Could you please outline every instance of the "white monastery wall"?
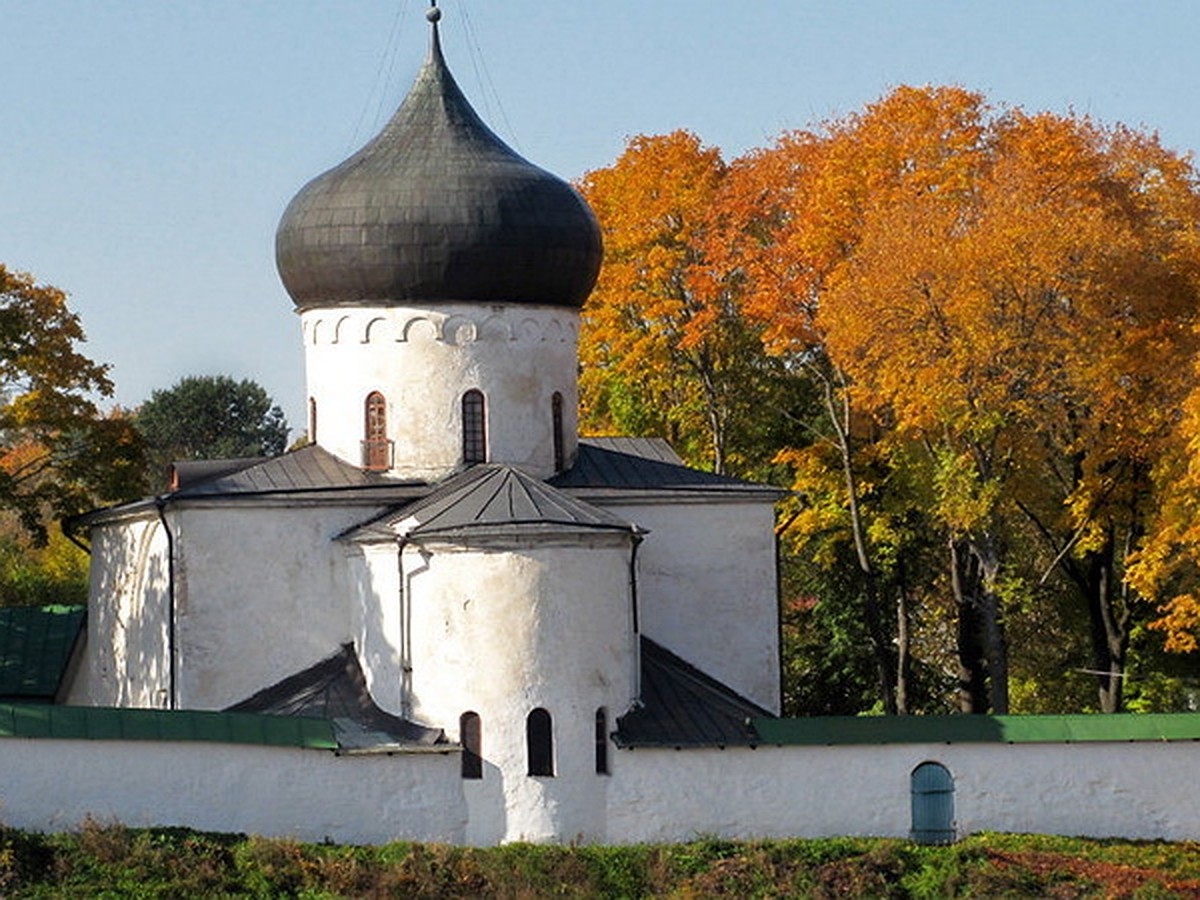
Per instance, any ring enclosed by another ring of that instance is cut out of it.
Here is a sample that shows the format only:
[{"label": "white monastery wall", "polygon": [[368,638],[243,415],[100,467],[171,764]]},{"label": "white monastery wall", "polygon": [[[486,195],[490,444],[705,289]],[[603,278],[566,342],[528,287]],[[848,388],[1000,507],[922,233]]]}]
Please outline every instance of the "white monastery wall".
[{"label": "white monastery wall", "polygon": [[641,632],[772,713],[780,712],[777,585],[776,587],[773,504],[760,501],[692,501],[676,498],[672,502],[644,503],[587,498],[591,502],[650,530],[638,551],[638,602]]},{"label": "white monastery wall", "polygon": [[91,534],[91,560],[89,572],[89,605],[84,656],[65,700],[72,704],[163,708],[169,704],[169,660],[167,652],[169,612],[169,538],[153,510],[142,517],[127,519],[94,528]]},{"label": "white monastery wall", "polygon": [[552,394],[559,391],[563,401],[564,468],[573,464],[577,443],[577,311],[555,307],[453,303],[430,308],[397,307],[314,309],[302,313],[308,392],[316,406],[316,443],[353,465],[362,465],[366,399],[372,391],[381,391],[387,402],[387,436],[393,443],[394,472],[403,477],[435,481],[462,467],[461,398],[466,391],[477,388],[485,395],[488,460],[518,466],[541,479],[553,475]]},{"label": "white monastery wall", "polygon": [[638,749],[617,754],[609,795],[608,838],[613,843],[684,840],[707,834],[732,838],[853,835],[907,837],[911,825],[910,774],[921,762],[936,761],[947,767],[954,779],[956,824],[959,836],[985,830],[1105,837],[1193,840],[1200,836],[1200,781],[1195,778],[1196,744],[1182,741],[1055,744],[908,744],[687,750]]},{"label": "white monastery wall", "polygon": [[335,653],[342,644],[356,638],[350,605],[354,594],[343,546],[332,539],[344,529],[371,516],[373,508],[355,507],[259,505],[198,507],[178,507],[168,516],[177,537],[176,595],[179,707],[194,709],[222,709]]},{"label": "white monastery wall", "polygon": [[394,839],[463,842],[466,817],[455,754],[338,756],[329,751],[195,742],[142,742],[3,739],[0,743],[0,801],[5,826],[48,832],[71,830],[89,816],[103,824],[117,822],[136,827],[157,825],[351,843],[380,843]]},{"label": "white monastery wall", "polygon": [[[136,826],[169,825],[320,841],[379,843],[398,839],[483,844],[526,838],[564,842],[581,839],[617,844],[690,840],[703,835],[737,838],[849,835],[907,837],[910,826],[909,774],[919,763],[933,760],[945,765],[953,775],[958,835],[985,830],[1149,839],[1194,840],[1200,835],[1200,784],[1194,776],[1196,748],[1193,742],[1136,742],[1069,744],[927,744],[703,750],[641,749],[612,753],[612,776],[591,776],[604,784],[595,831],[572,830],[577,821],[558,821],[558,830],[536,834],[484,832],[471,818],[504,822],[506,812],[492,808],[514,794],[493,766],[486,767],[483,781],[462,781],[457,753],[339,756],[328,751],[190,742],[131,742],[9,738],[0,741],[0,797],[6,826],[50,832],[73,829],[86,817]],[[542,793],[553,809],[555,780],[521,777],[532,793]]]},{"label": "white monastery wall", "polygon": [[[481,716],[483,779],[463,783],[471,815],[467,839],[475,843],[581,836],[590,840],[602,839],[609,777],[595,774],[595,718],[598,708],[606,710],[609,731],[636,698],[636,660],[629,581],[629,541],[626,535],[596,534],[543,540],[525,547],[432,547],[432,556],[411,545],[403,554],[411,633],[413,713],[417,720],[442,726],[453,739],[458,737],[460,714],[471,710]],[[527,768],[526,723],[529,712],[540,707],[551,713],[555,777],[529,777]]]}]

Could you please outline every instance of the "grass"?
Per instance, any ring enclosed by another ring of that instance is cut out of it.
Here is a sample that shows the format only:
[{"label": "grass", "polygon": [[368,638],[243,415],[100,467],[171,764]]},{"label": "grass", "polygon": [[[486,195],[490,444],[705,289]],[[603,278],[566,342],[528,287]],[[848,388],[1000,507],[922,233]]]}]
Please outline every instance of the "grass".
[{"label": "grass", "polygon": [[901,840],[852,838],[739,842],[708,838],[678,845],[591,846],[539,846],[516,844],[487,849],[406,843],[369,847],[324,845],[177,829],[137,829],[87,822],[72,834],[44,835],[0,828],[0,896],[17,898],[98,897],[163,898],[190,897],[415,898],[665,897],[669,898],[838,897],[925,898],[969,897],[1139,898],[1200,897],[1200,843],[1133,842],[1029,835],[979,834],[950,847],[921,847]]}]

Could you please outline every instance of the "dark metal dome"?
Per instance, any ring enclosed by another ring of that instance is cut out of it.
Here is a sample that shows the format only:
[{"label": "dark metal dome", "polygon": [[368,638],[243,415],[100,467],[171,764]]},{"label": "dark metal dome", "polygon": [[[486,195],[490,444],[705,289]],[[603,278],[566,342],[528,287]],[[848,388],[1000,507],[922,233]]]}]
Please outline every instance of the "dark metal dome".
[{"label": "dark metal dome", "polygon": [[366,303],[452,300],[581,306],[596,281],[602,253],[600,230],[586,202],[565,182],[528,162],[503,143],[474,112],[444,64],[435,19],[429,56],[405,100],[381,133],[346,161],[305,185],[285,209],[276,236],[277,265],[284,284],[298,308]]}]

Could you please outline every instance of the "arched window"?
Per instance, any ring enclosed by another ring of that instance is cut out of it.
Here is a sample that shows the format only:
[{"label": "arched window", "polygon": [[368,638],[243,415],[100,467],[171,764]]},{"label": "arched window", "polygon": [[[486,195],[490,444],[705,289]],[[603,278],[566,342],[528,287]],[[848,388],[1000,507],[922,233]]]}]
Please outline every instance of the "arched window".
[{"label": "arched window", "polygon": [[463,713],[460,717],[459,739],[462,746],[461,763],[461,778],[466,779],[479,779],[483,778],[482,761],[481,720],[478,714],[469,711]]},{"label": "arched window", "polygon": [[950,844],[955,840],[954,812],[954,790],[953,779],[948,769],[937,762],[924,762],[915,768],[910,776],[912,828],[910,837],[914,842],[926,844]]},{"label": "arched window", "polygon": [[369,394],[365,403],[365,418],[363,452],[364,466],[369,469],[386,469],[390,467],[390,443],[387,438],[386,411],[386,400],[380,392],[376,391]]},{"label": "arched window", "polygon": [[536,708],[530,712],[527,718],[527,746],[528,774],[532,776],[554,776],[552,723],[550,714],[544,708]]},{"label": "arched window", "polygon": [[315,398],[309,397],[309,423],[308,442],[314,445],[317,441],[317,406]]},{"label": "arched window", "polygon": [[603,706],[596,710],[595,719],[595,770],[597,774],[609,774],[608,739],[607,712]]},{"label": "arched window", "polygon": [[552,428],[554,463],[554,472],[561,472],[564,467],[563,405],[563,399],[561,393],[556,391],[552,396]]},{"label": "arched window", "polygon": [[464,394],[462,399],[463,461],[468,464],[485,462],[487,458],[485,402],[482,392],[473,389]]}]

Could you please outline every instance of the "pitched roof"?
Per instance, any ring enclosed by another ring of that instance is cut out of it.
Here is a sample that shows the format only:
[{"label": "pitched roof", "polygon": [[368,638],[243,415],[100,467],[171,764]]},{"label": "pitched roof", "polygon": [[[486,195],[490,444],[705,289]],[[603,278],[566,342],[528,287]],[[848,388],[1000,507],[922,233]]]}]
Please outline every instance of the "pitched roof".
[{"label": "pitched roof", "polygon": [[576,460],[572,468],[551,478],[549,484],[559,488],[600,488],[648,490],[747,492],[775,495],[781,493],[777,488],[686,466],[663,438],[590,437],[580,441]]},{"label": "pitched roof", "polygon": [[227,712],[260,713],[279,716],[317,717],[332,720],[340,749],[352,750],[400,748],[427,748],[448,743],[442,730],[424,726],[386,712],[378,707],[370,694],[353,644],[345,644],[333,655],[256,693],[250,697],[228,708]]},{"label": "pitched roof", "polygon": [[87,609],[82,606],[43,606],[39,607],[0,607],[0,700],[53,702],[61,686],[74,649],[82,631]]},{"label": "pitched roof", "polygon": [[618,719],[614,739],[619,747],[659,746],[682,747],[756,745],[762,742],[752,724],[752,720],[771,717],[770,713],[650,639],[641,636],[641,689],[640,704]]},{"label": "pitched roof", "polygon": [[217,460],[176,463],[175,468],[180,478],[180,488],[171,494],[171,498],[183,498],[250,493],[284,493],[352,488],[381,488],[420,485],[420,482],[404,482],[346,463],[317,445],[311,444],[276,457],[259,459]]},{"label": "pitched roof", "polygon": [[353,530],[349,535],[384,534],[391,536],[397,530],[408,536],[457,536],[543,528],[557,532],[576,529],[639,532],[637,526],[573,497],[516,469],[498,464],[480,464],[451,478],[428,496],[365,526]]}]

